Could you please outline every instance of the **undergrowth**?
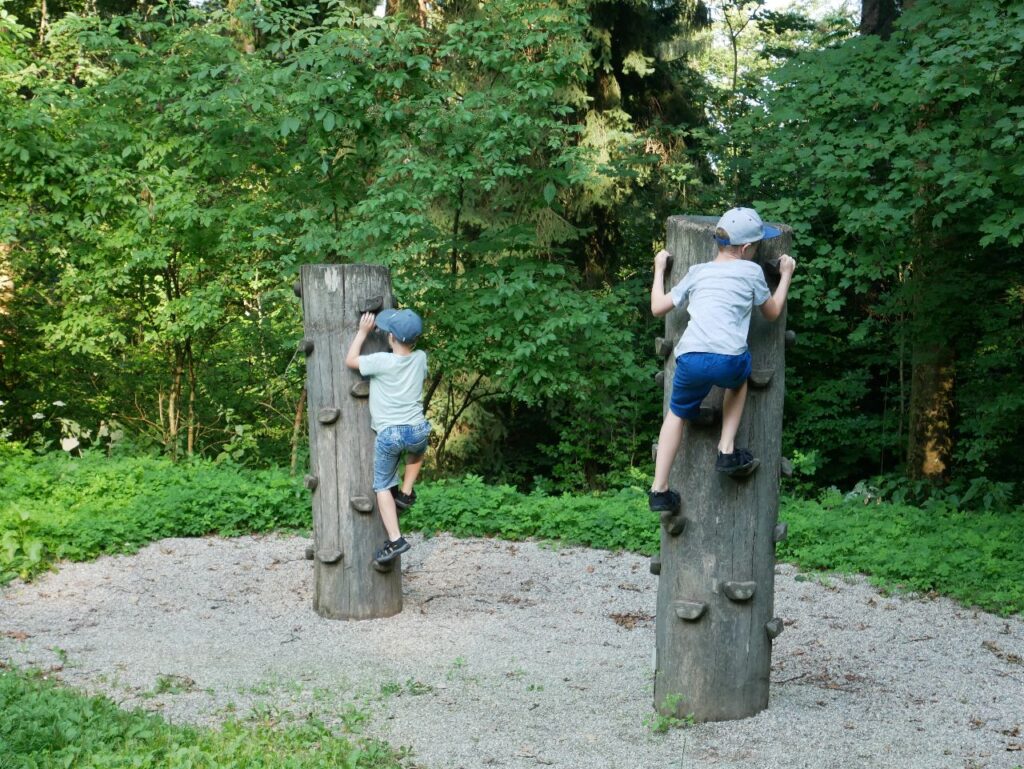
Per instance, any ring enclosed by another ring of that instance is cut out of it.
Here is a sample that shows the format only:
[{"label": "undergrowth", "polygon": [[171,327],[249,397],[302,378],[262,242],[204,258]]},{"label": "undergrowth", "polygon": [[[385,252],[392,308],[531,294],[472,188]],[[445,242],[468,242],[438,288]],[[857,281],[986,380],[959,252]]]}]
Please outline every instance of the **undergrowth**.
[{"label": "undergrowth", "polygon": [[401,766],[399,754],[381,742],[366,740],[351,741],[333,734],[325,725],[313,719],[285,726],[229,721],[217,729],[201,729],[169,724],[160,717],[140,711],[124,711],[107,698],[85,696],[42,679],[37,673],[8,670],[0,674],[0,766],[12,769],[55,769],[67,767],[161,769],[397,769]]}]

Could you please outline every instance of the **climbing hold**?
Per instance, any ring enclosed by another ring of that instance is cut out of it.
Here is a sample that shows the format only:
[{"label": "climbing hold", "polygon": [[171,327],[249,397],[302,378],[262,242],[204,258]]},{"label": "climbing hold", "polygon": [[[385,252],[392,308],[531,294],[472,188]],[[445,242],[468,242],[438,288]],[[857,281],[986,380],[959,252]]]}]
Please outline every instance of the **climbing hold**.
[{"label": "climbing hold", "polygon": [[686,522],[682,515],[674,511],[664,511],[661,515],[661,522],[665,527],[667,533],[671,536],[678,536],[683,532]]},{"label": "climbing hold", "polygon": [[369,312],[372,313],[378,313],[383,307],[384,297],[380,295],[364,298],[359,304],[359,313],[361,314]]},{"label": "climbing hold", "polygon": [[302,352],[307,356],[308,356],[313,352],[314,348],[314,344],[313,340],[309,339],[302,339],[298,344],[298,350]]},{"label": "climbing hold", "polygon": [[304,555],[306,560],[313,560],[315,556],[315,548],[311,545],[306,547]]},{"label": "climbing hold", "polygon": [[353,397],[362,398],[368,397],[370,389],[370,382],[366,379],[360,379],[350,388],[350,393]]},{"label": "climbing hold", "polygon": [[376,572],[384,573],[388,573],[392,571],[394,565],[399,559],[395,559],[386,563],[381,563],[375,560],[371,561],[371,565]]},{"label": "climbing hold", "polygon": [[357,511],[361,513],[369,513],[373,511],[373,502],[371,498],[366,496],[353,496],[349,498],[351,506]]},{"label": "climbing hold", "polygon": [[308,490],[313,491],[317,488],[318,484],[318,477],[314,475],[308,474],[304,476],[304,485]]},{"label": "climbing hold", "polygon": [[774,369],[763,368],[761,369],[752,369],[749,379],[749,382],[752,387],[759,388],[764,388],[768,386],[774,374]]},{"label": "climbing hold", "polygon": [[654,441],[651,446],[652,461],[656,461],[657,457],[658,443]]},{"label": "climbing hold", "polygon": [[796,344],[796,332],[792,330],[786,330],[784,335],[785,347],[789,348]]},{"label": "climbing hold", "polygon": [[666,357],[672,353],[674,346],[670,340],[658,336],[655,340],[655,354],[662,357]]},{"label": "climbing hold", "polygon": [[783,629],[783,622],[781,619],[776,617],[767,622],[765,626],[768,636],[771,639],[778,637],[781,633]]},{"label": "climbing hold", "polygon": [[786,477],[792,477],[793,473],[793,466],[791,461],[785,457],[780,458],[780,470],[782,475]]},{"label": "climbing hold", "polygon": [[661,571],[661,562],[660,558],[653,557],[650,562],[650,573],[656,576],[660,575]]},{"label": "climbing hold", "polygon": [[700,602],[677,601],[672,604],[674,612],[678,618],[687,621],[695,621],[703,614],[707,604]]},{"label": "climbing hold", "polygon": [[777,543],[786,539],[788,535],[788,523],[784,522],[780,522],[774,527],[773,536],[773,542]]},{"label": "climbing hold", "polygon": [[660,371],[655,374],[654,379],[655,382],[658,387],[664,387],[664,381],[665,375],[664,371]]},{"label": "climbing hold", "polygon": [[302,285],[301,281],[295,281],[293,284],[293,291],[296,297],[302,298]]},{"label": "climbing hold", "polygon": [[701,405],[698,416],[691,420],[692,424],[698,426],[714,426],[721,418],[721,409],[716,407]]},{"label": "climbing hold", "polygon": [[318,421],[323,424],[332,424],[340,417],[340,409],[327,407],[329,408],[322,408],[318,413]]},{"label": "climbing hold", "polygon": [[743,582],[739,581],[727,581],[722,584],[723,591],[728,598],[733,601],[740,602],[746,601],[753,597],[756,589],[756,582],[750,581]]},{"label": "climbing hold", "polygon": [[330,564],[337,562],[342,558],[342,553],[340,549],[332,549],[322,548],[316,551],[316,557],[321,563]]}]

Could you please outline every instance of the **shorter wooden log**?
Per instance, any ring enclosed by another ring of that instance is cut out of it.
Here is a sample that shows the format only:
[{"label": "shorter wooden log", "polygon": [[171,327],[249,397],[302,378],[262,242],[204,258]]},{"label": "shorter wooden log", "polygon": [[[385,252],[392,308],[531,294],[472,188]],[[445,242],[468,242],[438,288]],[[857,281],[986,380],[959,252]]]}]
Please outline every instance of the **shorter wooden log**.
[{"label": "shorter wooden log", "polygon": [[750,581],[727,581],[722,584],[723,591],[730,600],[737,602],[742,602],[750,600],[753,596],[756,590],[756,582]]},{"label": "shorter wooden log", "polygon": [[304,478],[304,487],[311,491],[315,491],[319,484],[319,480],[317,476],[308,474]]},{"label": "shorter wooden log", "polygon": [[342,551],[339,549],[332,549],[322,548],[316,551],[316,559],[322,563],[329,564],[335,563],[342,558]]},{"label": "shorter wooden log", "polygon": [[369,396],[370,386],[369,380],[365,379],[359,379],[350,389],[350,396],[358,398],[365,398]]},{"label": "shorter wooden log", "polygon": [[373,511],[374,507],[372,499],[367,496],[352,496],[350,499],[350,504],[353,509],[361,513],[369,513]]},{"label": "shorter wooden log", "polygon": [[652,557],[651,559],[649,568],[652,575],[659,576],[661,572],[661,562],[660,558],[656,557]]},{"label": "shorter wooden log", "polygon": [[778,522],[774,528],[773,535],[773,542],[776,543],[780,542],[786,539],[788,535],[788,523],[784,522]]},{"label": "shorter wooden log", "polygon": [[340,415],[340,409],[336,408],[322,408],[318,413],[318,421],[322,424],[332,424],[337,421]]},{"label": "shorter wooden log", "polygon": [[702,602],[677,601],[672,604],[673,611],[679,619],[686,621],[695,621],[702,616],[706,608],[706,604]]},{"label": "shorter wooden log", "polygon": [[765,626],[766,631],[770,639],[774,639],[780,635],[783,629],[783,622],[781,619],[776,617],[768,621]]}]

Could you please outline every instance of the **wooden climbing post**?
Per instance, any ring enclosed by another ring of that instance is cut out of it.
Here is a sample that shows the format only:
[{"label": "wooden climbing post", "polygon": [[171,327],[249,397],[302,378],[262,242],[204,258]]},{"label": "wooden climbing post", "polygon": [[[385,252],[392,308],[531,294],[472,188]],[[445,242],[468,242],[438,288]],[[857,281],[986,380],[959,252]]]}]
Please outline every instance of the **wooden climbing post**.
[{"label": "wooden climbing post", "polygon": [[[659,575],[656,629],[655,707],[662,715],[693,716],[697,722],[738,719],[754,715],[768,706],[772,642],[783,626],[774,615],[774,547],[785,534],[785,525],[777,523],[781,464],[781,437],[784,384],[785,313],[770,323],[754,308],[748,338],[753,368],[736,445],[750,449],[761,465],[750,477],[735,479],[716,472],[714,466],[721,429],[723,390],[715,387],[701,405],[701,418],[685,425],[683,443],[670,472],[670,487],[681,492],[681,511],[662,515],[660,558],[652,560],[652,572]],[[667,249],[673,255],[666,290],[682,279],[691,265],[713,260],[717,250],[712,238],[717,217],[675,216],[667,221]],[[665,337],[656,340],[655,349],[667,358],[661,377],[664,390],[663,410],[668,408],[675,362],[671,352],[686,326],[688,314],[677,308],[666,316]],[[791,247],[792,229],[782,226],[782,236],[761,242],[755,260],[762,265],[771,291],[780,277],[772,262]]]},{"label": "wooden climbing post", "polygon": [[[313,545],[307,552],[315,564],[313,607],[322,616],[334,619],[363,619],[388,617],[402,610],[400,558],[392,562],[392,567],[380,572],[371,565],[374,552],[386,539],[372,488],[374,444],[368,409],[368,382],[344,365],[344,359],[363,312],[393,307],[389,270],[381,266],[358,264],[336,265],[304,265],[295,289],[302,301],[305,336],[298,346],[306,358],[310,467],[305,486],[312,491]],[[363,345],[363,355],[388,349],[384,335],[374,330]]]}]

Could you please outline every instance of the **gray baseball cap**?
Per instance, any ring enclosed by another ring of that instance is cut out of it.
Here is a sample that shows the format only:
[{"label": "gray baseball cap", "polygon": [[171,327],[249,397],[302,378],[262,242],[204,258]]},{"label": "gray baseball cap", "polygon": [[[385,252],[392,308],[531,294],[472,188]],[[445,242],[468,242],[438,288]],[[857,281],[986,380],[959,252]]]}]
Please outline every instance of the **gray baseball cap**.
[{"label": "gray baseball cap", "polygon": [[720,246],[741,245],[779,236],[782,232],[774,227],[764,224],[756,211],[750,208],[737,207],[729,210],[720,219],[716,227],[728,233],[728,240],[715,236],[716,241]]},{"label": "gray baseball cap", "polygon": [[376,315],[376,326],[383,331],[393,334],[400,343],[407,344],[415,340],[422,332],[422,320],[418,314],[409,309],[383,309]]}]

